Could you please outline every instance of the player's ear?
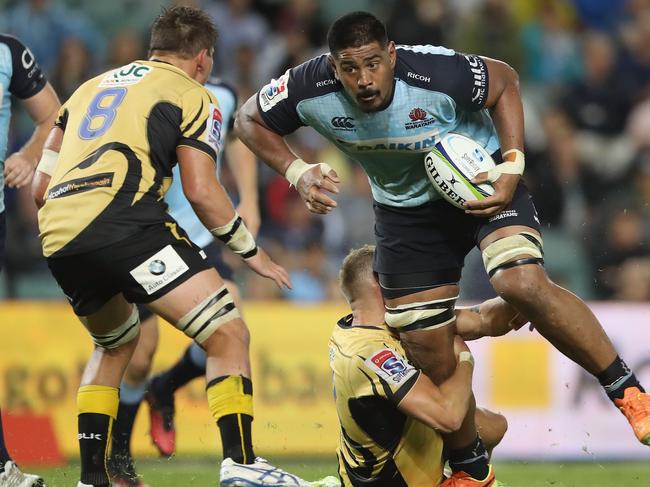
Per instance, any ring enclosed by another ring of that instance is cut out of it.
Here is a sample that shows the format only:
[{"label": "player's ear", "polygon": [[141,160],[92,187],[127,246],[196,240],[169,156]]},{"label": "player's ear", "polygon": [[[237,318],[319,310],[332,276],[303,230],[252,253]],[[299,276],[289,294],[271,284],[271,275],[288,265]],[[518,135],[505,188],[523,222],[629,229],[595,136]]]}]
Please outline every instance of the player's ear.
[{"label": "player's ear", "polygon": [[334,72],[334,75],[336,79],[340,81],[339,78],[336,66],[333,55],[332,54],[328,54],[328,61]]},{"label": "player's ear", "polygon": [[396,50],[394,41],[389,41],[387,46],[391,68],[394,68],[396,63]]}]

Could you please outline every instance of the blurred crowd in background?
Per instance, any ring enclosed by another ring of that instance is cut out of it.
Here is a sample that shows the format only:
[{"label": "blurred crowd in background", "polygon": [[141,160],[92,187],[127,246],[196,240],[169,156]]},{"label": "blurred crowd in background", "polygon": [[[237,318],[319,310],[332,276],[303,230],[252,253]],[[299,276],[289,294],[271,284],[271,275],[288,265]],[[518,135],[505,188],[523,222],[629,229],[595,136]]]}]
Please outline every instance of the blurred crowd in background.
[{"label": "blurred crowd in background", "polygon": [[[213,18],[221,34],[215,53],[215,74],[234,85],[242,102],[272,78],[324,51],[326,30],[336,17],[352,10],[369,10],[386,22],[390,39],[398,43],[441,45],[506,61],[519,72],[526,113],[526,180],[537,207],[544,232],[547,269],[554,279],[586,299],[650,300],[650,0],[197,0],[171,2],[203,7]],[[339,298],[336,283],[338,264],[350,248],[373,241],[372,197],[364,172],[311,129],[302,129],[290,137],[290,145],[308,162],[328,162],[341,174],[342,184],[337,209],[326,217],[312,216],[285,180],[260,163],[259,198],[263,221],[259,240],[291,273],[295,290],[283,294],[268,283],[247,273],[237,259],[229,255],[247,299],[284,298],[304,304]],[[0,31],[17,35],[31,48],[63,102],[85,80],[105,70],[146,57],[149,25],[166,2],[150,0],[30,0],[0,1]],[[61,296],[41,257],[37,233],[36,210],[28,192],[5,189],[9,228],[7,260],[1,279],[2,295],[12,298],[37,298]],[[463,279],[465,299],[479,299],[492,294],[479,258],[474,254],[469,256]],[[32,131],[29,120],[16,103],[8,153],[20,147]],[[234,188],[232,177],[225,171],[222,179],[226,188]]]}]

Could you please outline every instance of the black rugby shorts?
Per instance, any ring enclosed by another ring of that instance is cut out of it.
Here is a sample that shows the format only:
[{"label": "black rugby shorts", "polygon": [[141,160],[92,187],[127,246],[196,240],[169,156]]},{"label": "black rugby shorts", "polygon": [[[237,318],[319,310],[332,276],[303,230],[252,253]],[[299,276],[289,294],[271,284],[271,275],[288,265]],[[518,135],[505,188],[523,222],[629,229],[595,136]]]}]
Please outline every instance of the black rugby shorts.
[{"label": "black rugby shorts", "polygon": [[374,202],[376,250],[373,269],[378,273],[384,296],[389,299],[438,286],[457,283],[460,279],[465,257],[474,246],[479,244],[487,235],[500,228],[518,225],[524,225],[540,231],[539,219],[531,197],[524,184],[520,182],[510,204],[503,211],[491,218],[479,218],[465,213],[442,199],[416,207],[393,207]]},{"label": "black rugby shorts", "polygon": [[122,293],[127,301],[134,303],[147,303],[158,299],[198,273],[211,267],[208,263],[204,252],[191,242],[183,230],[176,226],[178,238],[163,224],[148,227],[127,238],[107,247],[76,255],[46,258],[49,268],[78,316],[87,316],[97,311],[115,295]]}]

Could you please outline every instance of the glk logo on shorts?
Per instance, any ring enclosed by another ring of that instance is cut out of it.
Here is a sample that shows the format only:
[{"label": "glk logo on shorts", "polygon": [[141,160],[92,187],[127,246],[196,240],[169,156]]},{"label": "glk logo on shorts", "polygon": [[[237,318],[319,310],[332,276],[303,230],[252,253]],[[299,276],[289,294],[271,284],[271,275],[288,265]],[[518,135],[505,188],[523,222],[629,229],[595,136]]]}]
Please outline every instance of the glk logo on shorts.
[{"label": "glk logo on shorts", "polygon": [[171,245],[168,245],[129,272],[131,276],[141,285],[149,296],[161,288],[173,281],[189,269],[188,265],[181,258]]}]

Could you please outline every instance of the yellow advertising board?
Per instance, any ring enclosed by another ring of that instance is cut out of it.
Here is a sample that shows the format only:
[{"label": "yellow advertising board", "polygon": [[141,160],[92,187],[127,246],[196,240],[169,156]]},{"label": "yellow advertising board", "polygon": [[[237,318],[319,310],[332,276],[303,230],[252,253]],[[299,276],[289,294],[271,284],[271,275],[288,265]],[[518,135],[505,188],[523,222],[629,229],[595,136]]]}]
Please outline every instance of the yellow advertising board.
[{"label": "yellow advertising board", "polygon": [[[245,315],[252,337],[251,350],[255,406],[254,439],[258,452],[268,455],[333,455],[339,428],[333,404],[328,358],[328,338],[335,323],[348,310],[342,305],[304,307],[272,302],[246,303]],[[76,394],[81,372],[92,347],[89,336],[65,303],[32,303],[3,303],[0,307],[0,334],[2,343],[0,357],[0,402],[3,412],[28,412],[51,417],[58,445],[66,456],[77,456]],[[179,454],[220,454],[218,429],[209,416],[204,392],[205,380],[199,379],[178,393],[176,402],[178,439],[177,448]],[[190,342],[184,335],[165,322],[160,325],[160,346],[154,362],[154,370],[160,370],[174,363]],[[156,454],[148,438],[148,406],[142,405],[136,424],[132,444],[136,454]]]}]

